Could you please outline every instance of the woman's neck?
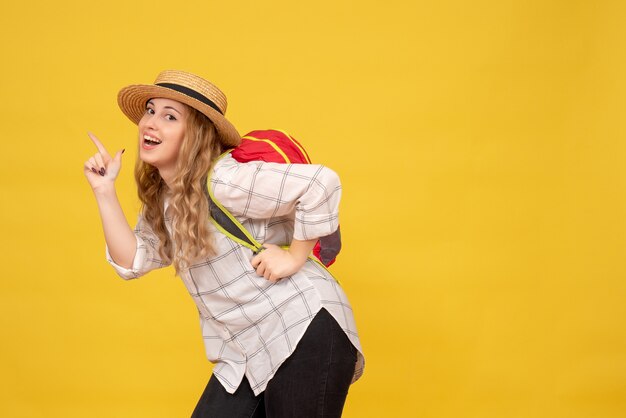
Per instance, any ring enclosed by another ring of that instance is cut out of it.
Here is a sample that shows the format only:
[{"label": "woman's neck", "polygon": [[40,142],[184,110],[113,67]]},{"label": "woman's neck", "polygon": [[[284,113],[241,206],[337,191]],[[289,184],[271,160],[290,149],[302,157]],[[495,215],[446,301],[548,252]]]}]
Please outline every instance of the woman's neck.
[{"label": "woman's neck", "polygon": [[172,188],[172,184],[175,176],[174,169],[169,169],[171,170],[165,169],[159,169],[159,174],[170,190]]}]

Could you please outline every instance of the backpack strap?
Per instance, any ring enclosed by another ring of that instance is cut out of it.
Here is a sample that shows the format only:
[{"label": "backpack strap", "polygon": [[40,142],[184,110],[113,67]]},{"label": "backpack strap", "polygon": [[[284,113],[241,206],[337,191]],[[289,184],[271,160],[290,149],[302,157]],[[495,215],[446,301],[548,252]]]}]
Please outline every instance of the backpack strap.
[{"label": "backpack strap", "polygon": [[[262,244],[255,240],[254,238],[240,222],[216,199],[212,191],[211,184],[211,178],[209,177],[207,186],[209,197],[209,207],[211,220],[218,229],[228,237],[250,249],[255,253],[259,253],[263,248]],[[218,157],[218,161],[232,151],[230,150]]]},{"label": "backpack strap", "polygon": [[231,214],[226,210],[211,196],[209,203],[209,206],[211,219],[215,225],[219,230],[230,238],[251,249],[255,253],[261,252],[262,245],[252,238],[246,229],[237,220],[233,220]]}]

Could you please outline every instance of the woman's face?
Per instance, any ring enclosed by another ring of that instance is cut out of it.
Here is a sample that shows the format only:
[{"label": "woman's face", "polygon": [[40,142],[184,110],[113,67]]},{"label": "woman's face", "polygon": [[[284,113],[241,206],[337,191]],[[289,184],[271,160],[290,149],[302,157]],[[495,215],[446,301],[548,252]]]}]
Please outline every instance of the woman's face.
[{"label": "woman's face", "polygon": [[161,172],[173,172],[178,156],[181,145],[185,137],[187,110],[183,104],[174,100],[162,98],[154,98],[147,101],[145,113],[138,124],[139,136],[139,159],[155,167]]}]

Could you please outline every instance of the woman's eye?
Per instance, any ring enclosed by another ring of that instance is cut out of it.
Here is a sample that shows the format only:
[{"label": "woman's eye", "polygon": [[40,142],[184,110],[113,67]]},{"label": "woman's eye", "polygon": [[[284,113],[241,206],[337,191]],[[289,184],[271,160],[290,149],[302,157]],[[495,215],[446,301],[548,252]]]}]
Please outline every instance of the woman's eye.
[{"label": "woman's eye", "polygon": [[151,108],[146,108],[146,112],[149,114],[154,114],[154,110]]},{"label": "woman's eye", "polygon": [[166,117],[167,119],[171,121],[175,121],[176,119],[173,115],[169,114]]}]

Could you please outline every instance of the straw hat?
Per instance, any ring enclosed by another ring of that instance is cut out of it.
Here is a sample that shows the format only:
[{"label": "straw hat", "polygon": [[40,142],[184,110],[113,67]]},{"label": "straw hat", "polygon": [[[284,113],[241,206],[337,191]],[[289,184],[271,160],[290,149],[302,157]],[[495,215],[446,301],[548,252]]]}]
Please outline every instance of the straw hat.
[{"label": "straw hat", "polygon": [[193,74],[175,70],[165,70],[158,75],[153,85],[131,85],[121,89],[118,95],[118,105],[126,116],[133,122],[137,124],[145,113],[146,102],[152,98],[165,98],[175,100],[188,105],[206,115],[216,127],[222,143],[229,147],[237,146],[242,139],[236,129],[224,116],[227,108],[227,99],[223,92],[211,83]]}]

